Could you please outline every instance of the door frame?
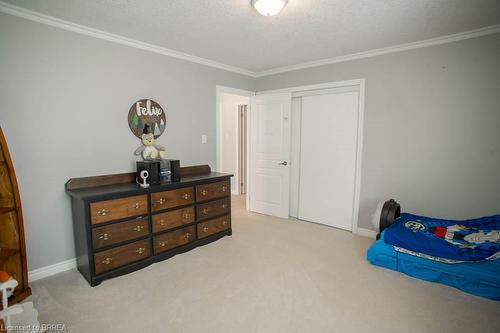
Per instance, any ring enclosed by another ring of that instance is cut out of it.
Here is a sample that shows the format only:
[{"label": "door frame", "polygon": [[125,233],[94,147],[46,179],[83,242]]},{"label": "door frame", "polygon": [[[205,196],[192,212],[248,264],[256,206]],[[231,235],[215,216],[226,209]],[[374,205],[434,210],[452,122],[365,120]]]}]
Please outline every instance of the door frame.
[{"label": "door frame", "polygon": [[359,90],[359,97],[358,120],[357,128],[356,151],[355,188],[354,187],[352,232],[358,234],[363,233],[363,229],[359,227],[358,221],[359,217],[360,195],[362,164],[363,138],[364,117],[365,107],[365,93],[366,79],[364,78],[350,80],[338,81],[317,84],[292,87],[280,89],[268,90],[256,92],[256,95],[286,92],[293,94],[307,91],[324,89],[345,87],[352,86],[358,86]]},{"label": "door frame", "polygon": [[[249,102],[247,108],[247,119],[249,116],[251,111],[250,102],[250,98],[256,94],[255,92],[241,89],[218,85],[216,85],[216,134],[215,138],[216,142],[216,170],[220,171],[220,167],[222,164],[222,156],[221,152],[222,136],[222,128],[221,105],[221,96],[224,94],[231,94],[249,97]],[[246,161],[247,175],[246,180],[245,180],[248,185],[249,152],[248,145],[247,147]],[[250,142],[249,129],[249,125],[247,122],[247,146]],[[246,207],[248,210],[248,201],[249,195],[248,188],[247,186],[246,201]],[[239,180],[239,172],[237,169],[234,176]],[[239,147],[237,143],[236,148],[236,157],[239,153]],[[235,117],[238,117],[237,106],[235,112]],[[239,133],[239,129],[236,129],[238,139]],[[239,194],[239,187],[238,189],[237,189]]]}]

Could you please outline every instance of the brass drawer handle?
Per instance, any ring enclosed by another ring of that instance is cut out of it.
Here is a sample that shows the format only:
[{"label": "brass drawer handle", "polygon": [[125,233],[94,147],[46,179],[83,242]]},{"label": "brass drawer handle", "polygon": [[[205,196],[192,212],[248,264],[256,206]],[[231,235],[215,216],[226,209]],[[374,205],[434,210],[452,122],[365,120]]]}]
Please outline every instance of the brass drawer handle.
[{"label": "brass drawer handle", "polygon": [[226,209],[227,208],[227,204],[222,204],[221,208],[222,206],[222,209]]},{"label": "brass drawer handle", "polygon": [[227,190],[227,186],[223,185],[222,187],[222,191],[225,192]]},{"label": "brass drawer handle", "polygon": [[191,195],[187,193],[183,194],[182,196],[185,200],[189,200],[187,199],[191,198]]},{"label": "brass drawer handle", "polygon": [[205,233],[208,232],[209,228],[205,226],[203,229],[204,234]]},{"label": "brass drawer handle", "polygon": [[139,248],[135,251],[135,252],[139,254],[143,254],[146,250],[146,249],[141,247]]},{"label": "brass drawer handle", "polygon": [[165,225],[165,222],[162,218],[159,222],[160,225],[163,226]]},{"label": "brass drawer handle", "polygon": [[97,215],[104,216],[106,216],[110,211],[107,209],[101,209],[103,210],[99,210],[97,213]]},{"label": "brass drawer handle", "polygon": [[111,237],[111,233],[104,233],[98,237],[100,238],[98,239],[101,239],[105,241],[109,240]]},{"label": "brass drawer handle", "polygon": [[209,211],[209,209],[207,208],[203,208],[202,211],[203,214],[207,214]]},{"label": "brass drawer handle", "polygon": [[183,215],[184,220],[185,219],[186,220],[190,219],[191,215],[192,214],[186,213]]},{"label": "brass drawer handle", "polygon": [[164,198],[160,198],[160,199],[156,201],[159,205],[163,205],[166,201]]},{"label": "brass drawer handle", "polygon": [[225,220],[222,222],[223,226],[227,226],[228,224],[229,223]]},{"label": "brass drawer handle", "polygon": [[100,263],[108,265],[111,264],[112,260],[113,259],[108,257],[106,258]]},{"label": "brass drawer handle", "polygon": [[138,209],[140,208],[141,204],[137,202],[137,204],[136,202],[133,206],[133,208]]},{"label": "brass drawer handle", "polygon": [[133,228],[133,230],[139,232],[143,230],[144,228],[144,226],[137,226]]},{"label": "brass drawer handle", "polygon": [[206,194],[208,194],[208,191],[206,190],[202,190],[201,193],[204,197]]},{"label": "brass drawer handle", "polygon": [[186,233],[185,236],[185,237],[188,241],[191,236],[191,234],[190,233]]},{"label": "brass drawer handle", "polygon": [[168,243],[168,241],[162,241],[159,243],[160,247],[165,247]]}]

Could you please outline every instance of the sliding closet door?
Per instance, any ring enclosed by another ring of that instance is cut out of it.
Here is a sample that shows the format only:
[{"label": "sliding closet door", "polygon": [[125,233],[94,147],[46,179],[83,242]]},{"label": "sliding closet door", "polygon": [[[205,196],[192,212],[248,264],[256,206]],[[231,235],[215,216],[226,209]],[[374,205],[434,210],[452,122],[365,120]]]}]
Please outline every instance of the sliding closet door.
[{"label": "sliding closet door", "polygon": [[309,96],[302,96],[302,109],[300,163],[299,218],[305,220],[324,224],[352,231],[355,181],[359,92],[342,90],[337,93],[322,94]]}]

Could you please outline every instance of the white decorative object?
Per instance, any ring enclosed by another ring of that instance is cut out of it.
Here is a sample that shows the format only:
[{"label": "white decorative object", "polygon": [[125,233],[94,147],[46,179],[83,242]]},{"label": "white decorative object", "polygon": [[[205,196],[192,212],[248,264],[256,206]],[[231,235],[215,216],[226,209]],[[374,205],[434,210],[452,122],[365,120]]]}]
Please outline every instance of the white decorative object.
[{"label": "white decorative object", "polygon": [[142,170],[140,173],[141,182],[140,182],[136,180],[138,183],[142,188],[146,188],[150,186],[150,185],[151,184],[147,183],[147,179],[149,176],[149,172],[146,170]]},{"label": "white decorative object", "polygon": [[3,309],[0,313],[0,319],[4,320],[7,333],[22,332],[20,333],[37,332],[42,332],[44,331],[40,325],[38,319],[38,312],[34,307],[32,302],[26,302],[15,305],[11,307],[8,307],[8,299],[19,283],[13,278],[12,278],[0,284],[0,292],[2,296],[2,303]]},{"label": "white decorative object", "polygon": [[288,1],[286,0],[252,0],[251,2],[253,7],[262,15],[267,16],[273,16],[277,14],[284,8]]}]

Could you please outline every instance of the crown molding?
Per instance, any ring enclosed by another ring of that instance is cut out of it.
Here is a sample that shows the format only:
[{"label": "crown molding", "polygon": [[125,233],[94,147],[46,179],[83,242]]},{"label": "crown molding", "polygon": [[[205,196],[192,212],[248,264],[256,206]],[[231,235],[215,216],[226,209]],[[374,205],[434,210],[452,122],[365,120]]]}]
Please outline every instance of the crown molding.
[{"label": "crown molding", "polygon": [[57,18],[0,1],[0,12],[62,29],[120,44],[151,52],[208,66],[252,77],[257,77],[255,72],[195,56],[174,50],[122,36],[117,34],[109,33],[104,31]]},{"label": "crown molding", "polygon": [[257,72],[229,65],[166,48],[104,31],[57,18],[0,1],[0,12],[8,14],[65,30],[97,38],[151,52],[179,59],[256,78],[263,77],[286,72],[332,64],[399,52],[454,42],[477,37],[500,33],[500,25],[495,25],[450,35],[382,48],[346,55],[314,61]]},{"label": "crown molding", "polygon": [[288,66],[281,67],[255,73],[257,78],[286,72],[309,68],[338,63],[360,59],[382,55],[438,45],[484,36],[493,34],[500,33],[500,24],[450,35],[409,43],[401,44],[393,46],[371,50],[363,52],[347,55],[335,57]]}]

